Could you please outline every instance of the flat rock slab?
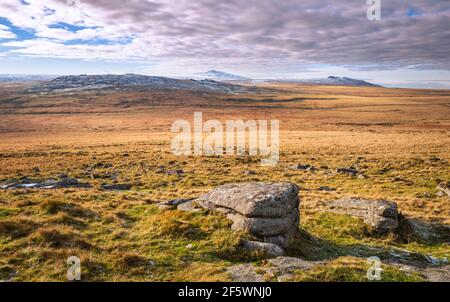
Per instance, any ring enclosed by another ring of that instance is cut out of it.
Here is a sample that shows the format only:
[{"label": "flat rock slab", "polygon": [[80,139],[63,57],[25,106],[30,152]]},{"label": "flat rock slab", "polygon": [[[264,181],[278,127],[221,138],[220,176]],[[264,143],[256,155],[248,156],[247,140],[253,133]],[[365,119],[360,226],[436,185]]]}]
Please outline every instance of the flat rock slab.
[{"label": "flat rock slab", "polygon": [[185,204],[194,199],[192,199],[192,198],[190,199],[177,199],[161,202],[157,204],[160,209],[174,209],[178,207],[180,205]]},{"label": "flat rock slab", "polygon": [[265,260],[261,266],[256,266],[252,264],[245,264],[235,265],[228,268],[227,272],[231,279],[236,282],[260,282],[276,280],[280,282],[286,281],[292,278],[296,271],[304,270],[308,270],[321,263],[317,261],[307,261],[299,258],[291,257],[278,257],[273,259]]},{"label": "flat rock slab", "polygon": [[239,264],[241,265],[236,265],[232,266],[227,269],[227,272],[233,282],[263,282],[265,281],[262,274],[256,272],[256,268],[251,264]]},{"label": "flat rock slab", "polygon": [[326,203],[327,211],[344,214],[363,219],[367,223],[379,231],[387,231],[395,229],[398,227],[398,212],[396,203],[385,200],[376,200],[353,197],[351,198],[345,198]]},{"label": "flat rock slab", "polygon": [[255,183],[229,184],[216,188],[199,198],[199,202],[206,208],[215,208],[220,207],[228,209],[247,217],[269,217],[267,218],[283,217],[291,213],[293,209],[298,209],[299,203],[298,192],[298,188],[295,184],[286,182],[274,183],[269,183],[257,182]]},{"label": "flat rock slab", "polygon": [[440,183],[437,187],[437,189],[446,194],[449,196],[450,196],[450,182],[444,182]]},{"label": "flat rock slab", "polygon": [[100,187],[104,190],[119,191],[121,191],[130,190],[132,186],[131,184],[115,184],[107,185],[105,184]]},{"label": "flat rock slab", "polygon": [[80,180],[73,178],[69,178],[65,177],[58,179],[34,180],[26,177],[18,181],[6,184],[0,186],[0,189],[47,189],[70,188],[91,188],[91,185],[88,183],[83,183],[78,181]]},{"label": "flat rock slab", "polygon": [[421,267],[415,267],[415,266],[398,263],[390,263],[397,267],[402,271],[410,273],[418,273],[423,277],[429,282],[450,282],[450,265],[435,266],[425,268]]},{"label": "flat rock slab", "polygon": [[255,251],[263,253],[268,257],[276,257],[283,256],[285,255],[285,251],[278,245],[271,243],[260,242],[254,241],[245,240],[242,244],[243,248],[248,250],[251,251]]},{"label": "flat rock slab", "polygon": [[228,214],[226,217],[233,221],[232,229],[237,230],[242,230],[247,232],[255,236],[260,237],[268,237],[280,235],[289,233],[298,228],[299,220],[297,211],[293,211],[285,217],[279,218],[262,218],[248,217],[238,214]]}]

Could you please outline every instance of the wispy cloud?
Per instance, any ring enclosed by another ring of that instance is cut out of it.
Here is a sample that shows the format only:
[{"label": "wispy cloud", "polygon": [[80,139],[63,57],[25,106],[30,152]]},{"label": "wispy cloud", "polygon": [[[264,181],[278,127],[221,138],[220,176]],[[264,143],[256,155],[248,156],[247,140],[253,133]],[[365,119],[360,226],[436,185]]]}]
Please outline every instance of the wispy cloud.
[{"label": "wispy cloud", "polygon": [[4,25],[0,24],[0,39],[15,39],[16,37],[16,36],[10,29],[10,28]]}]

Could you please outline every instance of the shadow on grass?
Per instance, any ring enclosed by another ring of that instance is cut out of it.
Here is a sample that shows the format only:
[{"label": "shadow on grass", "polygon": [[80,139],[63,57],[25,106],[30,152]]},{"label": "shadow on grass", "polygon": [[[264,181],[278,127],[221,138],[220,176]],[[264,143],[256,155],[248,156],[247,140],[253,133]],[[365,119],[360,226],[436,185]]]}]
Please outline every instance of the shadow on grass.
[{"label": "shadow on grass", "polygon": [[288,252],[289,256],[300,257],[309,260],[330,260],[345,256],[351,256],[365,258],[376,256],[383,260],[408,264],[427,266],[431,265],[429,254],[445,254],[446,245],[449,243],[450,227],[436,222],[428,222],[416,219],[408,219],[400,214],[398,218],[399,226],[394,232],[386,233],[380,233],[366,224],[360,219],[346,215],[324,212],[318,212],[306,216],[296,237]]}]

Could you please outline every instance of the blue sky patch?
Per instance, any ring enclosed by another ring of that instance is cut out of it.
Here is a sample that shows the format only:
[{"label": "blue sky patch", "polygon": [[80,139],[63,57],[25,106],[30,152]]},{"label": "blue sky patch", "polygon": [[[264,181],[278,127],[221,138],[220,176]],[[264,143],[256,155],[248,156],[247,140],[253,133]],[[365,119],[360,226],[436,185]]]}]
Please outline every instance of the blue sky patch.
[{"label": "blue sky patch", "polygon": [[412,7],[410,7],[407,12],[407,16],[410,17],[415,17],[420,16],[422,15],[421,11]]},{"label": "blue sky patch", "polygon": [[92,27],[79,25],[71,24],[64,22],[57,22],[59,23],[55,23],[48,26],[50,28],[60,29],[64,29],[68,31],[70,31],[74,33],[81,30],[88,29],[94,29],[99,27]]},{"label": "blue sky patch", "polygon": [[13,40],[20,41],[26,40],[28,39],[32,39],[36,38],[34,31],[30,29],[25,29],[18,27],[14,26],[9,20],[3,17],[0,17],[0,24],[9,27],[11,31],[12,32],[18,37]]}]

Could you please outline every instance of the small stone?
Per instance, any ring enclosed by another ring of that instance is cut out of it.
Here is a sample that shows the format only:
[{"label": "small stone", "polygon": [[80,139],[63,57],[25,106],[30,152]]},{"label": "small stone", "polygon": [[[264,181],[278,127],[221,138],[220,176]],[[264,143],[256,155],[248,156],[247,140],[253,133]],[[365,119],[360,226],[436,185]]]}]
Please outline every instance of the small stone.
[{"label": "small stone", "polygon": [[105,185],[105,184],[100,187],[104,190],[130,190],[132,186],[130,185],[132,184],[119,184]]},{"label": "small stone", "polygon": [[441,182],[437,187],[437,189],[446,194],[449,196],[450,196],[450,182]]},{"label": "small stone", "polygon": [[312,167],[310,166],[312,165],[307,164],[303,165],[301,164],[297,164],[290,167],[290,168],[294,170],[306,170]]},{"label": "small stone", "polygon": [[285,255],[285,251],[279,246],[275,244],[271,243],[266,243],[254,241],[250,241],[246,240],[242,243],[243,248],[250,251],[256,251],[264,253],[267,257],[272,258],[283,256]]},{"label": "small stone", "polygon": [[358,172],[355,168],[351,167],[352,168],[337,168],[336,171],[337,173],[342,174],[357,175],[358,173]]},{"label": "small stone", "polygon": [[323,262],[315,261],[308,261],[298,258],[281,256],[269,260],[265,260],[263,265],[258,267],[251,264],[241,264],[232,266],[227,269],[227,272],[232,280],[236,282],[262,282],[275,279],[280,282],[287,281],[294,276],[296,271],[306,271]]},{"label": "small stone", "polygon": [[179,169],[180,170],[173,170],[167,171],[167,175],[176,175],[180,176],[184,174],[185,172],[183,170]]},{"label": "small stone", "polygon": [[262,274],[258,274],[255,269],[255,267],[251,264],[239,264],[241,265],[236,265],[232,266],[227,269],[227,272],[232,280],[236,282],[263,282],[265,281]]},{"label": "small stone", "polygon": [[182,203],[177,206],[177,210],[183,211],[186,212],[198,212],[202,210],[203,208],[197,204],[195,200],[191,200],[183,203]]},{"label": "small stone", "polygon": [[165,209],[174,209],[179,205],[190,201],[193,200],[192,198],[190,199],[177,199],[161,202],[157,204],[160,208]]},{"label": "small stone", "polygon": [[68,175],[64,173],[61,173],[57,175],[58,180],[59,179],[63,179],[68,178]]},{"label": "small stone", "polygon": [[329,192],[333,191],[335,191],[338,189],[327,186],[322,186],[320,187],[316,190],[321,191],[331,191]]}]

